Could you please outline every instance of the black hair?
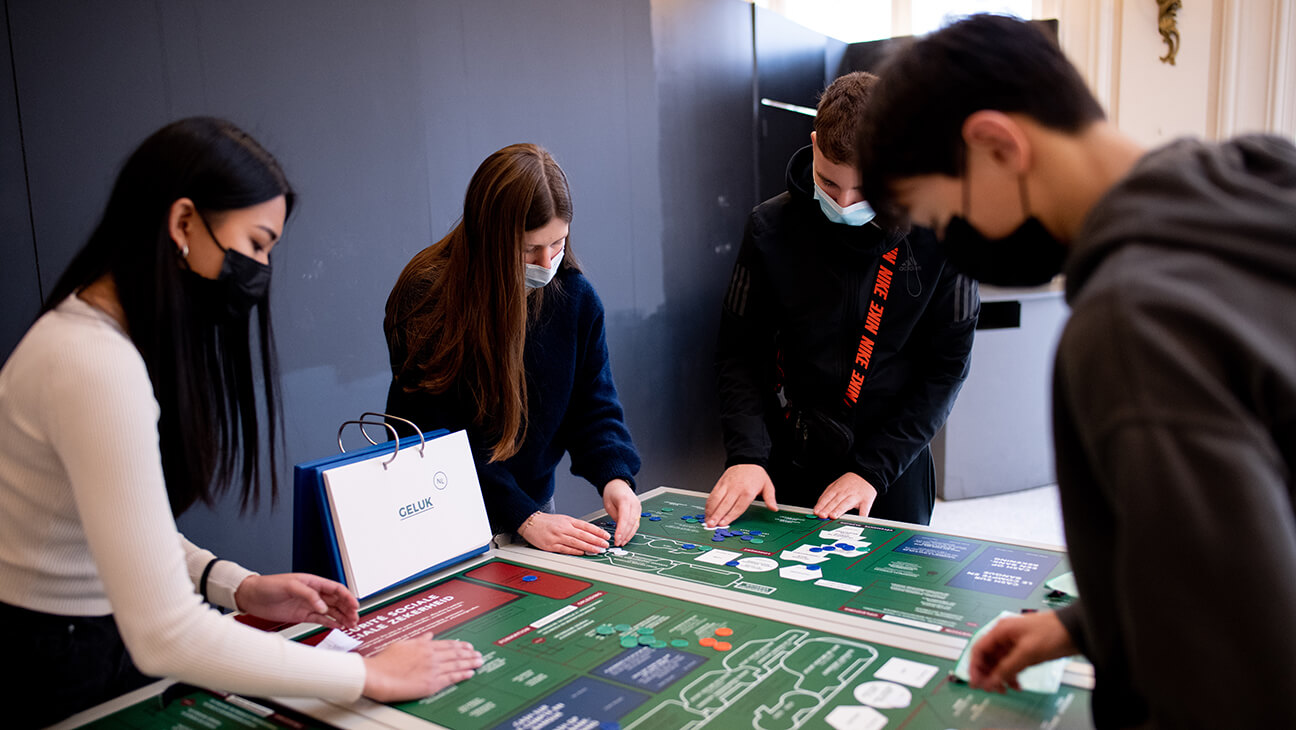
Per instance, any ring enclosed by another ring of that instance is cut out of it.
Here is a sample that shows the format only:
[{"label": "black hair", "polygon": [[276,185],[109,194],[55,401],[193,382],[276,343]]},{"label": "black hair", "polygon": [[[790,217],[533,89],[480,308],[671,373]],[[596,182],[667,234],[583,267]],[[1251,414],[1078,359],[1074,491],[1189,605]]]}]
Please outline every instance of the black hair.
[{"label": "black hair", "polygon": [[[42,308],[45,312],[105,275],[111,277],[126,320],[128,335],[146,364],[160,412],[158,428],[162,465],[173,514],[179,515],[198,500],[208,504],[238,482],[243,512],[259,500],[260,448],[249,317],[228,317],[209,310],[182,278],[197,276],[186,269],[168,228],[170,207],[180,198],[190,198],[200,214],[216,216],[285,196],[289,215],[296,198],[278,162],[248,134],[226,120],[196,116],[173,122],[148,137],[124,163],[98,225],[59,279]],[[256,305],[263,405],[266,409],[271,498],[276,499],[280,417],[277,372],[267,297]]]},{"label": "black hair", "polygon": [[860,131],[859,160],[865,196],[875,208],[890,208],[889,185],[897,179],[926,174],[961,175],[964,162],[963,122],[976,111],[987,110],[1025,114],[1046,127],[1073,133],[1105,118],[1104,111],[1058,46],[1038,25],[1007,16],[979,13],[901,47],[883,65]]}]

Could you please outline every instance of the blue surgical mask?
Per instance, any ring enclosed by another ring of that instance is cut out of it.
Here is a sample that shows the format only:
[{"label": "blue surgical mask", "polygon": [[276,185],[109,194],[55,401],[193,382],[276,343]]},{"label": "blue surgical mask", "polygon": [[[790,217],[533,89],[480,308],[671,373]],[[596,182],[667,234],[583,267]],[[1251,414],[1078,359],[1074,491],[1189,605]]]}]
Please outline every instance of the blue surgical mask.
[{"label": "blue surgical mask", "polygon": [[819,201],[821,209],[826,217],[832,222],[852,226],[863,226],[874,219],[875,213],[867,201],[861,201],[845,208],[841,207],[833,198],[825,193],[816,182],[814,186],[814,198]]},{"label": "blue surgical mask", "polygon": [[548,268],[530,264],[525,264],[525,278],[526,286],[531,289],[544,287],[551,281],[558,270],[565,253],[565,248],[552,258]]}]

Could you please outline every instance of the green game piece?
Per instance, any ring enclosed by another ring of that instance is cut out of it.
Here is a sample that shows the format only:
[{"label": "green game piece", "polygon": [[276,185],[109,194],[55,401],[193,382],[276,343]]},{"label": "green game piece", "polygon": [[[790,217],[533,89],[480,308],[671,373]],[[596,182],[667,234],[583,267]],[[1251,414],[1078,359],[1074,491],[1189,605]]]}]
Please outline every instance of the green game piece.
[{"label": "green game piece", "polygon": [[622,623],[616,625],[615,628],[617,631],[623,633],[631,630],[633,627],[628,624]]},{"label": "green game piece", "polygon": [[616,633],[616,629],[612,625],[604,624],[596,627],[596,632],[601,635],[610,635]]},{"label": "green game piece", "polygon": [[656,639],[651,636],[646,635],[644,636],[640,636],[638,640],[638,644],[642,646],[651,646],[655,643]]},{"label": "green game piece", "polygon": [[664,648],[668,646],[668,642],[658,639],[652,643],[653,648]]},{"label": "green game piece", "polygon": [[671,646],[679,648],[687,647],[689,643],[687,640],[681,639],[675,639],[670,642]]},{"label": "green game piece", "polygon": [[621,646],[625,648],[633,648],[639,645],[638,639],[633,636],[629,636],[627,637],[623,637],[620,642]]},{"label": "green game piece", "polygon": [[697,524],[698,521],[693,518],[689,517],[684,519],[685,522],[691,524]]},{"label": "green game piece", "polygon": [[674,511],[674,508],[666,507],[664,507],[659,510],[661,512],[669,513]]},{"label": "green game piece", "polygon": [[642,636],[652,635],[654,633],[654,629],[651,627],[641,627],[637,629],[637,633]]},{"label": "green game piece", "polygon": [[765,541],[761,538],[753,538],[750,542],[754,544],[763,544]]},{"label": "green game piece", "polygon": [[700,551],[704,552],[712,550],[713,548],[712,546],[700,545],[696,547]]}]

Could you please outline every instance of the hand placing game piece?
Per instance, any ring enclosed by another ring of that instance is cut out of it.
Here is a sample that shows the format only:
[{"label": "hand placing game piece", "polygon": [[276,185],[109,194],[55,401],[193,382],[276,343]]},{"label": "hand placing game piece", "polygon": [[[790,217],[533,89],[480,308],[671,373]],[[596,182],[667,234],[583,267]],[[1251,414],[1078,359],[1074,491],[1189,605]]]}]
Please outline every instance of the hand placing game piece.
[{"label": "hand placing game piece", "polygon": [[1078,651],[1065,627],[1054,612],[1048,611],[1001,620],[972,647],[969,669],[971,686],[977,689],[1001,693],[1007,688],[1020,689],[1017,677],[1022,670],[1045,661],[1072,655]]},{"label": "hand placing game piece", "polygon": [[762,466],[751,464],[736,464],[726,470],[713,488],[708,498],[705,513],[705,525],[709,528],[719,525],[730,525],[740,517],[755,498],[760,495],[770,510],[778,511],[774,486],[766,470]]},{"label": "hand placing game piece", "polygon": [[400,701],[429,696],[438,692],[448,686],[470,678],[482,664],[482,655],[467,642],[448,640],[433,640],[431,632],[412,639],[395,643],[377,654],[365,658],[366,676],[364,694],[372,699],[383,702]]},{"label": "hand placing game piece", "polygon": [[263,618],[292,623],[308,621],[332,628],[353,628],[358,620],[358,601],[346,587],[332,580],[305,573],[267,575],[253,574],[244,579],[236,590],[234,597],[240,611]]},{"label": "hand placing game piece", "polygon": [[529,517],[518,530],[518,534],[533,546],[546,551],[574,555],[583,555],[587,553],[600,553],[608,548],[611,535],[591,523],[565,515],[536,512]]},{"label": "hand placing game piece", "polygon": [[833,482],[827,487],[814,507],[814,514],[820,518],[835,519],[853,509],[857,509],[862,517],[868,516],[878,495],[877,489],[866,480],[855,473],[847,472]]},{"label": "hand placing game piece", "polygon": [[642,515],[640,500],[628,483],[621,479],[612,479],[603,489],[603,500],[605,509],[616,525],[613,543],[617,546],[625,545],[637,533]]}]

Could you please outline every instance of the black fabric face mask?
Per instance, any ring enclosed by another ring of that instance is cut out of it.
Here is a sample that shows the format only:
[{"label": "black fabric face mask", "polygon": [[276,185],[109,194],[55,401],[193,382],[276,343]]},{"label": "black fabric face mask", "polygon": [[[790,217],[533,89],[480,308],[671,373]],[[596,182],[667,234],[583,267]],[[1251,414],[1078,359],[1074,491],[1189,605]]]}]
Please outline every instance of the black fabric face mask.
[{"label": "black fabric face mask", "polygon": [[[979,232],[962,216],[952,216],[947,225],[943,240],[943,250],[950,263],[963,274],[986,284],[1005,287],[1034,287],[1049,283],[1062,269],[1067,251],[1066,247],[1052,235],[1036,217],[1029,214],[1030,206],[1024,177],[1018,177],[1023,214],[1028,216],[1015,230],[1002,238],[990,239]],[[963,211],[966,216],[970,208],[970,183],[966,172],[963,176]]]},{"label": "black fabric face mask", "polygon": [[189,289],[199,307],[211,314],[230,319],[246,318],[254,305],[264,302],[267,296],[271,277],[271,267],[241,253],[221,245],[204,218],[203,222],[213,240],[225,253],[220,271],[216,279],[207,279],[189,270]]},{"label": "black fabric face mask", "polygon": [[1046,284],[1061,272],[1067,251],[1066,247],[1053,237],[1035,216],[1028,217],[1015,231],[1002,238],[989,239],[978,231],[961,216],[953,216],[947,224],[943,241],[943,250],[950,263],[963,274],[990,285],[1008,287],[1032,287]]}]

